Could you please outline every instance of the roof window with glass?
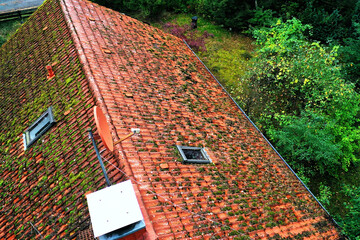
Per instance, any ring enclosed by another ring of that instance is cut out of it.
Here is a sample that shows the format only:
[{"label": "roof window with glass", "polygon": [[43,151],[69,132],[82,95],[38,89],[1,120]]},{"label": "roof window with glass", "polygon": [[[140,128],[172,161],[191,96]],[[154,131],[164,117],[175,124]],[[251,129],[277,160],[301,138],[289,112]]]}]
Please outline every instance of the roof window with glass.
[{"label": "roof window with glass", "polygon": [[23,134],[24,144],[25,150],[27,149],[43,135],[55,124],[55,121],[52,109],[52,107],[49,107]]},{"label": "roof window with glass", "polygon": [[211,160],[207,154],[204,148],[200,147],[196,147],[182,146],[177,145],[177,149],[178,149],[180,153],[184,163],[195,163],[202,164],[211,163]]}]

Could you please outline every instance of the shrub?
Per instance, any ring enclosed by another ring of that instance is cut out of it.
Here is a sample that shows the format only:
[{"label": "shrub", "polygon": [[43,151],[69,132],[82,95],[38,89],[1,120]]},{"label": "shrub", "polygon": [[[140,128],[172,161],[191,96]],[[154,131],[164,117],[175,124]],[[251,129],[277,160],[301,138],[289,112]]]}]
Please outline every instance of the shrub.
[{"label": "shrub", "polygon": [[318,7],[314,7],[312,1],[309,1],[305,9],[298,14],[298,18],[302,20],[306,24],[310,24],[312,27],[311,35],[310,36],[312,39],[320,41],[324,43],[331,42],[335,40],[342,39],[343,37],[348,35],[348,29],[343,27],[343,18],[338,9],[334,9],[330,14],[324,8]]},{"label": "shrub", "polygon": [[320,183],[319,190],[319,195],[318,199],[323,205],[327,207],[330,206],[330,200],[333,193],[331,192],[330,187],[327,186]]},{"label": "shrub", "polygon": [[128,1],[122,0],[94,0],[92,1],[102,5],[120,12],[124,12],[131,15],[136,15],[141,19],[155,18],[161,15],[162,12],[166,9],[167,3],[166,1],[162,0],[155,0],[157,1],[149,0],[126,0]]},{"label": "shrub", "polygon": [[186,41],[193,50],[198,51],[206,51],[205,40],[206,39],[213,36],[210,34],[206,31],[202,33],[195,29],[191,29],[191,26],[189,25],[180,26],[174,23],[168,22],[163,25],[163,29],[168,32]]},{"label": "shrub", "polygon": [[253,15],[253,11],[251,11],[255,8],[254,1],[248,1],[250,0],[245,1],[225,0],[204,0],[204,8],[205,14],[222,26],[236,30],[242,30],[248,28],[248,21]]},{"label": "shrub", "polygon": [[322,116],[309,112],[304,113],[299,116],[288,116],[281,120],[281,126],[277,129],[272,129],[269,131],[269,135],[276,145],[277,148],[293,167],[297,170],[305,170],[308,176],[314,176],[319,173],[323,174],[326,173],[337,174],[339,169],[341,169],[341,165],[339,157],[341,156],[341,149],[340,145],[335,143],[335,137],[331,131],[332,126],[327,125],[328,121]]},{"label": "shrub", "polygon": [[2,45],[7,41],[6,38],[0,35],[0,47]]},{"label": "shrub", "polygon": [[338,47],[324,48],[318,43],[307,42],[303,32],[311,27],[303,24],[297,18],[283,22],[279,20],[270,30],[260,29],[253,32],[260,47],[254,59],[254,64],[243,81],[248,82],[248,87],[238,90],[247,89],[238,99],[248,113],[269,136],[275,142],[276,146],[296,170],[304,170],[312,175],[316,173],[337,175],[342,168],[346,172],[351,163],[358,162],[360,150],[360,131],[358,127],[358,115],[360,111],[359,103],[360,99],[358,94],[354,90],[353,85],[345,83],[341,76],[340,66],[337,60],[337,53]]},{"label": "shrub", "polygon": [[360,225],[360,187],[351,186],[345,185],[343,191],[350,199],[349,203],[345,205],[348,211],[348,212],[345,217],[341,218],[342,217],[337,217],[341,219],[340,220],[339,222],[341,227],[343,228],[343,232],[351,239],[356,239],[356,240],[360,239],[360,231],[359,233]]},{"label": "shrub", "polygon": [[253,27],[258,28],[265,27],[269,27],[277,22],[277,18],[274,17],[275,13],[275,12],[269,9],[264,10],[264,8],[257,8],[254,12],[253,17],[248,21]]},{"label": "shrub", "polygon": [[343,70],[343,74],[346,79],[347,80],[355,84],[358,92],[360,91],[360,1],[358,1],[355,8],[354,13],[352,17],[352,27],[353,29],[351,37],[344,39],[344,44],[340,49],[340,53],[342,57],[342,61],[344,65]]}]

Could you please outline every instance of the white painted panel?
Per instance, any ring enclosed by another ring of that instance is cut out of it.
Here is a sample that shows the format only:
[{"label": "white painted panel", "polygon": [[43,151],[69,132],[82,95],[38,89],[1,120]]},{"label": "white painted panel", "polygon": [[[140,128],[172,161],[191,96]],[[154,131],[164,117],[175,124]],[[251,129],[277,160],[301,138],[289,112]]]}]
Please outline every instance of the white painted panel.
[{"label": "white painted panel", "polygon": [[130,180],[111,186],[87,195],[87,201],[94,234],[95,237],[98,237],[144,219],[143,218],[133,187]]}]

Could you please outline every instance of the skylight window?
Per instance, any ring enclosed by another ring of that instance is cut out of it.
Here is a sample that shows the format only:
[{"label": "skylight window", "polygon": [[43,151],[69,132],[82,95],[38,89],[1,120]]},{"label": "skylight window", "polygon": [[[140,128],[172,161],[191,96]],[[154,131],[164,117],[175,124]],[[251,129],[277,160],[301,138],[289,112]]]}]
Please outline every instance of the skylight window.
[{"label": "skylight window", "polygon": [[199,147],[195,147],[181,146],[177,145],[177,147],[183,159],[183,162],[186,163],[198,163],[202,164],[207,163],[211,163],[211,159],[208,156],[204,148]]},{"label": "skylight window", "polygon": [[52,107],[50,107],[27,129],[23,135],[25,151],[30,146],[46,132],[48,131],[48,130],[55,122],[54,116],[52,111]]}]

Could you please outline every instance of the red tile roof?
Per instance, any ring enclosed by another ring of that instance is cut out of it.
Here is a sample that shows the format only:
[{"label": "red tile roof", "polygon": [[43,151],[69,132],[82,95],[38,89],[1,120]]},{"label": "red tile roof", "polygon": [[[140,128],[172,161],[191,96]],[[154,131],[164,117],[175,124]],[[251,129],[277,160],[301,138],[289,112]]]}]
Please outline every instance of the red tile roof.
[{"label": "red tile roof", "polygon": [[[3,205],[0,220],[0,238],[9,238],[13,236],[39,236],[36,231],[54,238],[88,237],[89,217],[83,193],[98,189],[104,182],[93,151],[85,133],[87,127],[94,127],[91,108],[96,103],[106,114],[115,141],[128,134],[131,128],[140,128],[142,132],[116,145],[114,156],[106,150],[103,153],[111,181],[118,182],[122,180],[123,173],[132,180],[146,224],[144,239],[208,239],[212,238],[265,239],[340,239],[340,233],[324,211],[257,130],[182,40],[134,19],[84,0],[48,0],[10,41],[1,50],[0,80],[6,85],[0,87],[1,99],[10,102],[0,105],[1,112],[7,115],[0,122],[3,128],[14,119],[13,134],[1,132],[3,161],[1,177],[6,183],[6,188],[0,190]],[[15,114],[25,108],[34,110],[34,103],[40,103],[46,108],[50,104],[55,106],[59,120],[58,125],[28,152],[23,153],[21,137],[23,130],[33,122],[41,111],[30,113],[31,117]],[[204,147],[212,160],[212,164],[183,164],[175,145]],[[54,61],[58,62],[54,67],[56,78],[46,81],[46,65]],[[14,91],[13,85],[17,85],[19,90]],[[11,159],[15,159],[15,163],[10,165]],[[67,97],[72,104],[66,102]]]},{"label": "red tile roof", "polygon": [[[77,236],[84,229],[89,227],[90,221],[84,194],[89,191],[94,191],[105,184],[92,146],[87,137],[87,130],[90,126],[95,130],[95,123],[88,120],[93,118],[92,109],[96,102],[79,60],[78,55],[58,1],[48,1],[31,17],[11,39],[0,48],[0,211],[0,239],[31,239],[43,237],[67,239]],[[23,145],[22,134],[49,106],[53,106],[56,122],[55,126],[25,152]],[[109,174],[114,182],[121,181],[122,174],[114,169],[109,169]],[[51,79],[47,79],[48,73],[46,67],[51,64],[56,76]],[[113,157],[107,156],[113,164],[118,164]]]}]

